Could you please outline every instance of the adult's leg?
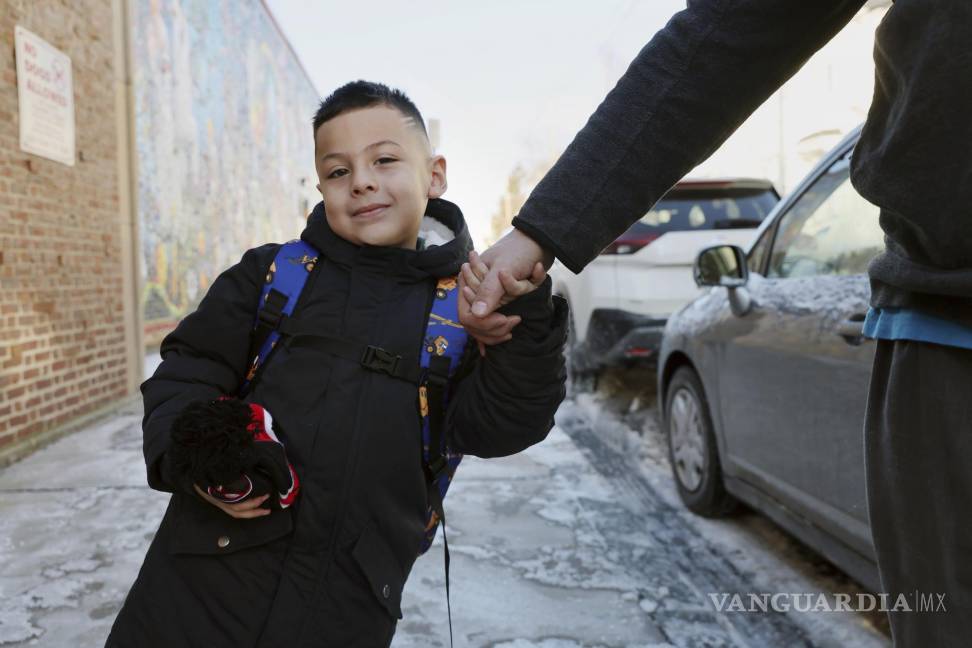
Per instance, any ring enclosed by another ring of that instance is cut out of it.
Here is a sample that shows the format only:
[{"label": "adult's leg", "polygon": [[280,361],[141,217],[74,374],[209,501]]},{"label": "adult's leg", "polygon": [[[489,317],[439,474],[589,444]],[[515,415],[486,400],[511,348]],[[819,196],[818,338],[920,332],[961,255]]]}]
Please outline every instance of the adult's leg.
[{"label": "adult's leg", "polygon": [[900,593],[914,610],[920,605],[918,596],[930,597],[933,609],[938,606],[938,594],[944,594],[944,611],[896,611],[889,614],[896,648],[966,648],[972,640],[972,350],[910,341],[879,341],[871,381],[865,427],[865,446],[868,510],[882,584],[891,608]]}]

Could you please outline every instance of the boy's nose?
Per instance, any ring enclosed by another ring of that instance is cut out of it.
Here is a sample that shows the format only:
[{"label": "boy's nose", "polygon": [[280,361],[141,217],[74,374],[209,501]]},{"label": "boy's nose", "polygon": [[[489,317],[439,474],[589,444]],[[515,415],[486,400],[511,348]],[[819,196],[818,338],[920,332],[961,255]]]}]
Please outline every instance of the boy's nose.
[{"label": "boy's nose", "polygon": [[373,174],[366,172],[354,174],[352,181],[352,193],[359,194],[370,191],[374,191],[377,187],[377,183]]}]

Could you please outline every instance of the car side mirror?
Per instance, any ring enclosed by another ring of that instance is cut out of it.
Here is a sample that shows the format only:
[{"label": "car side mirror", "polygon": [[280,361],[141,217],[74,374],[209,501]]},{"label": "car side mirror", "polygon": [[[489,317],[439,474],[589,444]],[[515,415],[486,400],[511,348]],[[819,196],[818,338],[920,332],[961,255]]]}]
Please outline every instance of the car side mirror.
[{"label": "car side mirror", "polygon": [[719,245],[703,249],[697,256],[693,269],[694,280],[699,287],[710,286],[718,286],[730,288],[738,288],[746,285],[749,277],[748,268],[745,254],[740,247],[732,245]]}]

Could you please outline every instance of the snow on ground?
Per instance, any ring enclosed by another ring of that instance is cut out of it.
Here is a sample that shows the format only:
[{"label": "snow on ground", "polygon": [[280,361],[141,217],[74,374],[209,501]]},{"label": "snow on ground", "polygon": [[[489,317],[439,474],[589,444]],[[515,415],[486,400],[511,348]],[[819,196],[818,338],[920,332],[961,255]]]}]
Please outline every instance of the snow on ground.
[{"label": "snow on ground", "polygon": [[[642,370],[617,370],[606,373],[596,392],[580,394],[561,408],[560,416],[572,415],[581,416],[592,425],[597,436],[619,453],[629,458],[631,467],[666,503],[679,511],[681,516],[699,535],[715,545],[754,584],[754,592],[831,593],[850,593],[853,597],[866,591],[835,567],[759,513],[746,509],[733,517],[719,520],[699,517],[684,509],[675,489],[657,406],[654,373]],[[831,634],[845,646],[888,646],[889,628],[884,613],[814,613],[793,610],[787,615],[811,636],[819,637]]]},{"label": "snow on ground", "polygon": [[[465,459],[446,501],[450,552],[453,621],[457,646],[534,647],[665,646],[664,638],[638,604],[638,581],[596,524],[604,509],[614,505],[615,493],[608,482],[592,470],[570,439],[556,427],[545,442],[517,456],[496,460]],[[429,553],[418,561],[407,583],[403,603],[404,619],[392,646],[448,646],[448,633],[441,535]]]},{"label": "snow on ground", "polygon": [[146,488],[141,455],[140,424],[141,404],[133,401],[116,414],[41,450],[30,457],[0,471],[0,613],[0,646],[48,646],[52,648],[102,646],[112,621],[134,577],[163,512],[168,497]]},{"label": "snow on ground", "polygon": [[[631,375],[609,378],[599,391],[565,403],[547,440],[517,456],[493,460],[465,459],[447,498],[454,645],[484,648],[676,648],[711,646],[837,646],[884,647],[889,642],[870,627],[871,617],[835,614],[729,614],[716,612],[704,595],[713,588],[746,588],[771,591],[852,592],[856,586],[756,513],[721,521],[697,519],[682,509],[673,488],[657,427],[652,390],[631,388]],[[111,416],[0,472],[0,646],[100,647],[132,582],[168,500],[145,486],[141,455],[140,402],[133,401]],[[433,549],[416,563],[405,589],[402,620],[393,644],[396,648],[449,646],[441,532]],[[604,447],[594,453],[586,443],[593,438]]]}]

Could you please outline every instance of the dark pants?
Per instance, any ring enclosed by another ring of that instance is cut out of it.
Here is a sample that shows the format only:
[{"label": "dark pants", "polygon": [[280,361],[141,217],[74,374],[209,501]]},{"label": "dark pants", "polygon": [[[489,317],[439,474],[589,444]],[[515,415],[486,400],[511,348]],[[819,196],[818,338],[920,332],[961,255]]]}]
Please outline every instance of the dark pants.
[{"label": "dark pants", "polygon": [[865,423],[865,445],[868,509],[883,590],[889,594],[888,606],[892,607],[899,594],[903,594],[914,610],[917,592],[930,597],[936,608],[941,593],[946,611],[893,611],[889,614],[896,648],[966,648],[972,644],[972,350],[917,342],[878,340]]}]

